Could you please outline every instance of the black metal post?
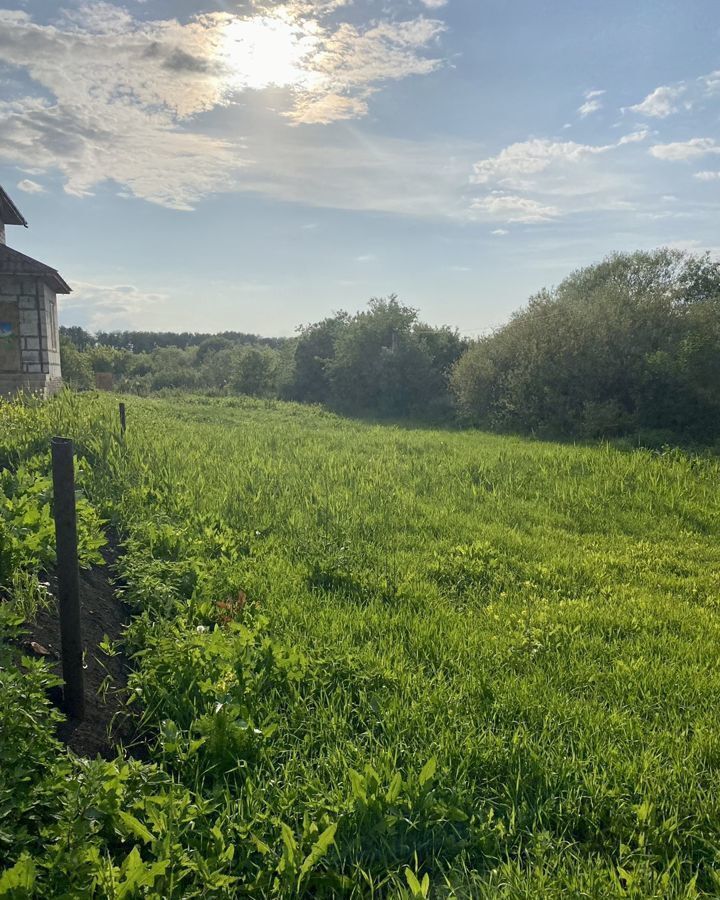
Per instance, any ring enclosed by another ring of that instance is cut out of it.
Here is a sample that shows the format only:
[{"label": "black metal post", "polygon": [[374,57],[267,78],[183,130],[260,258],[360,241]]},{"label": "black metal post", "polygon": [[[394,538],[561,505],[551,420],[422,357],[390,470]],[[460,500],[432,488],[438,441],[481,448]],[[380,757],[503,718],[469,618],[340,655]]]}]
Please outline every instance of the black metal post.
[{"label": "black metal post", "polygon": [[119,405],[120,427],[121,431],[121,436],[124,437],[126,430],[126,410],[124,402],[120,402]]},{"label": "black metal post", "polygon": [[73,449],[72,440],[55,436],[51,441],[54,496],[54,508],[62,665],[64,685],[64,707],[67,715],[80,721],[84,715],[83,654],[80,619],[80,606]]}]

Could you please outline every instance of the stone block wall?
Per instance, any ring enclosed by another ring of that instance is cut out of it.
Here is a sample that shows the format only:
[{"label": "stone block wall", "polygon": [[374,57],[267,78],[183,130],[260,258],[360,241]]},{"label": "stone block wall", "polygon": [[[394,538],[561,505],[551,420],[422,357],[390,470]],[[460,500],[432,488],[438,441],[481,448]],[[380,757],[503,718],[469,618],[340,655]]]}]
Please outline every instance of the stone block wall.
[{"label": "stone block wall", "polygon": [[61,374],[58,313],[56,295],[47,285],[43,284],[44,296],[41,300],[41,340],[41,345],[41,357],[46,371],[51,378],[60,378]]},{"label": "stone block wall", "polygon": [[10,394],[20,390],[28,390],[46,395],[57,391],[61,386],[61,375],[59,345],[59,334],[56,295],[40,278],[0,276],[0,300],[17,302],[18,310],[21,368],[17,373],[9,372],[0,372],[0,394]]}]

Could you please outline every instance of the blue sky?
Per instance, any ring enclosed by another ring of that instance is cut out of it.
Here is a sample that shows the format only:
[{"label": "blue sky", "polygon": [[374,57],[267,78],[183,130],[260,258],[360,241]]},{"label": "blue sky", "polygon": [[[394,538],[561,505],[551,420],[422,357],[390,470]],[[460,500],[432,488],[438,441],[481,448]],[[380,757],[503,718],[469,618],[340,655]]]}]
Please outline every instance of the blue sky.
[{"label": "blue sky", "polygon": [[667,245],[695,251],[720,251],[717,221],[720,187],[720,7],[715,0],[303,0],[229,3],[212,0],[127,0],[121,3],[32,0],[0,0],[0,181],[30,221],[30,230],[8,229],[8,243],[58,268],[74,289],[61,308],[61,321],[95,329],[130,328],[215,331],[231,329],[283,336],[338,309],[357,310],[371,297],[395,292],[432,324],[450,323],[471,336],[501,324],[530,294],[610,252]]}]

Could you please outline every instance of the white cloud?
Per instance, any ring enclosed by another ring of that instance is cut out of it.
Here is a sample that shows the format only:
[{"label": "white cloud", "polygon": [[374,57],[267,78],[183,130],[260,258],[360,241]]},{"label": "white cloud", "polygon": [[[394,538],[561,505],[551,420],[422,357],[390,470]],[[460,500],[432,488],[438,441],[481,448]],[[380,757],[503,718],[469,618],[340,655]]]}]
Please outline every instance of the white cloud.
[{"label": "white cloud", "polygon": [[40,184],[30,179],[23,179],[17,183],[17,187],[22,191],[28,193],[41,193],[45,191],[45,188]]},{"label": "white cloud", "polygon": [[603,107],[603,103],[600,98],[606,93],[605,90],[591,90],[584,93],[585,102],[577,109],[582,119],[598,111]]},{"label": "white cloud", "polygon": [[509,223],[522,223],[535,224],[549,221],[560,216],[560,210],[554,206],[545,205],[535,200],[525,197],[497,191],[493,191],[488,195],[477,199],[472,202],[472,208],[492,219],[501,219]]},{"label": "white cloud", "polygon": [[707,95],[712,95],[720,92],[720,69],[700,77],[699,81]]},{"label": "white cloud", "polygon": [[486,184],[494,181],[507,186],[525,187],[527,183],[525,177],[543,172],[551,167],[554,163],[576,163],[595,154],[604,153],[613,148],[613,145],[597,146],[585,145],[570,141],[566,142],[551,141],[546,139],[535,139],[516,143],[505,148],[497,155],[475,163],[472,181],[478,184]]},{"label": "white cloud", "polygon": [[135,286],[126,284],[106,285],[80,281],[71,281],[73,293],[59,298],[61,317],[64,313],[72,312],[74,321],[81,317],[85,327],[92,331],[132,327],[132,322],[137,321],[139,314],[146,314],[149,307],[166,303],[169,297],[163,293],[144,291]]},{"label": "white cloud", "polygon": [[532,177],[551,170],[566,169],[616,149],[626,144],[635,143],[643,140],[650,134],[646,129],[622,136],[615,144],[591,145],[577,143],[573,141],[553,141],[546,139],[534,139],[509,145],[498,154],[475,163],[471,181],[477,184],[488,184],[494,182],[505,187],[520,189],[531,187],[537,184],[537,180]]},{"label": "white cloud", "polygon": [[494,235],[498,236],[502,236],[506,235],[510,233],[509,230],[502,228],[497,228],[499,229],[494,229],[491,233]]},{"label": "white cloud", "polygon": [[337,121],[359,118],[365,115],[368,110],[367,100],[359,97],[350,97],[339,94],[330,93],[319,97],[310,95],[298,98],[292,112],[286,115],[297,125],[308,124],[318,124],[325,125]]},{"label": "white cloud", "polygon": [[615,143],[598,145],[581,144],[573,141],[554,141],[546,139],[534,139],[509,145],[497,155],[475,162],[470,183],[486,186],[490,193],[474,202],[473,208],[502,221],[543,222],[580,211],[623,210],[630,208],[627,198],[629,186],[624,171],[628,161],[633,158],[628,146],[644,141],[650,132],[646,128],[621,136]]},{"label": "white cloud", "polygon": [[[436,58],[421,55],[418,51],[431,45],[444,29],[443,23],[420,17],[412,20],[400,22],[381,21],[364,30],[347,23],[342,24],[319,41],[311,59],[307,59],[308,81],[296,94],[300,113],[297,121],[312,122],[307,111],[317,107],[319,113],[318,122],[323,123],[328,120],[328,112],[335,108],[339,110],[338,118],[357,117],[366,114],[368,98],[384,83],[414,75],[427,75],[439,67],[440,61]],[[294,108],[286,114],[293,120],[297,115]]]},{"label": "white cloud", "polygon": [[17,105],[0,103],[0,122],[3,138],[0,148],[0,158],[32,167],[36,171],[59,170],[65,177],[65,191],[76,196],[88,195],[97,184],[109,178],[125,186],[136,196],[176,209],[190,209],[199,198],[228,186],[233,172],[243,163],[236,148],[228,142],[177,129],[161,116],[147,116],[143,111],[130,106],[121,106],[113,110],[112,129],[102,122],[102,112],[92,113],[78,107],[53,105],[41,100],[26,97],[20,110]]},{"label": "white cloud", "polygon": [[39,93],[0,103],[0,159],[38,173],[58,171],[64,175],[66,191],[82,197],[108,178],[117,182],[122,191],[167,206],[186,210],[210,192],[238,188],[244,168],[261,154],[221,126],[211,134],[202,133],[200,114],[242,103],[242,110],[274,108],[275,130],[285,116],[294,124],[324,124],[366,115],[371,97],[390,81],[433,72],[442,62],[431,52],[444,28],[440,21],[421,16],[405,21],[378,19],[364,26],[327,20],[326,13],[344,6],[343,0],[290,0],[281,4],[255,5],[248,14],[202,13],[184,21],[136,19],[125,10],[105,2],[93,2],[61,14],[55,25],[37,25],[28,14],[0,9],[0,62],[22,69],[39,88]]},{"label": "white cloud", "polygon": [[705,170],[694,173],[694,177],[699,180],[704,181],[709,181],[720,180],[720,171],[716,170]]},{"label": "white cloud", "polygon": [[358,210],[371,210],[416,217],[468,219],[467,179],[478,148],[473,142],[391,138],[365,134],[350,126],[327,133],[323,130],[293,128],[285,129],[280,141],[272,130],[259,127],[253,144],[254,162],[241,172],[242,188],[261,192],[278,199],[316,206]]},{"label": "white cloud", "polygon": [[443,7],[447,4],[448,0],[419,0],[426,8],[435,10]]},{"label": "white cloud", "polygon": [[626,144],[637,143],[646,140],[650,133],[649,129],[641,129],[639,130],[628,134],[621,137],[618,142],[618,147]]},{"label": "white cloud", "polygon": [[687,141],[658,144],[651,147],[649,152],[656,158],[669,161],[687,161],[699,158],[707,155],[720,153],[720,146],[713,138],[694,138]]},{"label": "white cloud", "polygon": [[692,80],[681,81],[668,85],[662,85],[656,88],[639,103],[623,109],[623,112],[632,112],[646,117],[663,119],[683,110],[688,111],[704,107],[710,101],[720,93],[720,70],[716,70]]},{"label": "white cloud", "polygon": [[582,118],[584,118],[591,114],[600,110],[603,105],[601,101],[597,100],[587,100],[578,108],[578,112]]},{"label": "white cloud", "polygon": [[686,89],[684,83],[672,86],[660,86],[653,91],[641,102],[628,108],[631,111],[647,117],[665,118],[678,111],[678,100],[685,93]]}]

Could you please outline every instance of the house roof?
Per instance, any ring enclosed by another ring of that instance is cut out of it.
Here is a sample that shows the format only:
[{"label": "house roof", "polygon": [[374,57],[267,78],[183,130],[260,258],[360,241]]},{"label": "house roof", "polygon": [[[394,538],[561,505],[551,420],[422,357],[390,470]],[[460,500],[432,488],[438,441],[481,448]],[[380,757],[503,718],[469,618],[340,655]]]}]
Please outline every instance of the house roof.
[{"label": "house roof", "polygon": [[68,294],[72,290],[57,271],[48,266],[5,245],[0,244],[0,275],[23,276],[39,277],[56,293]]},{"label": "house roof", "polygon": [[21,225],[27,227],[27,222],[8,195],[0,185],[0,222],[12,225]]}]

